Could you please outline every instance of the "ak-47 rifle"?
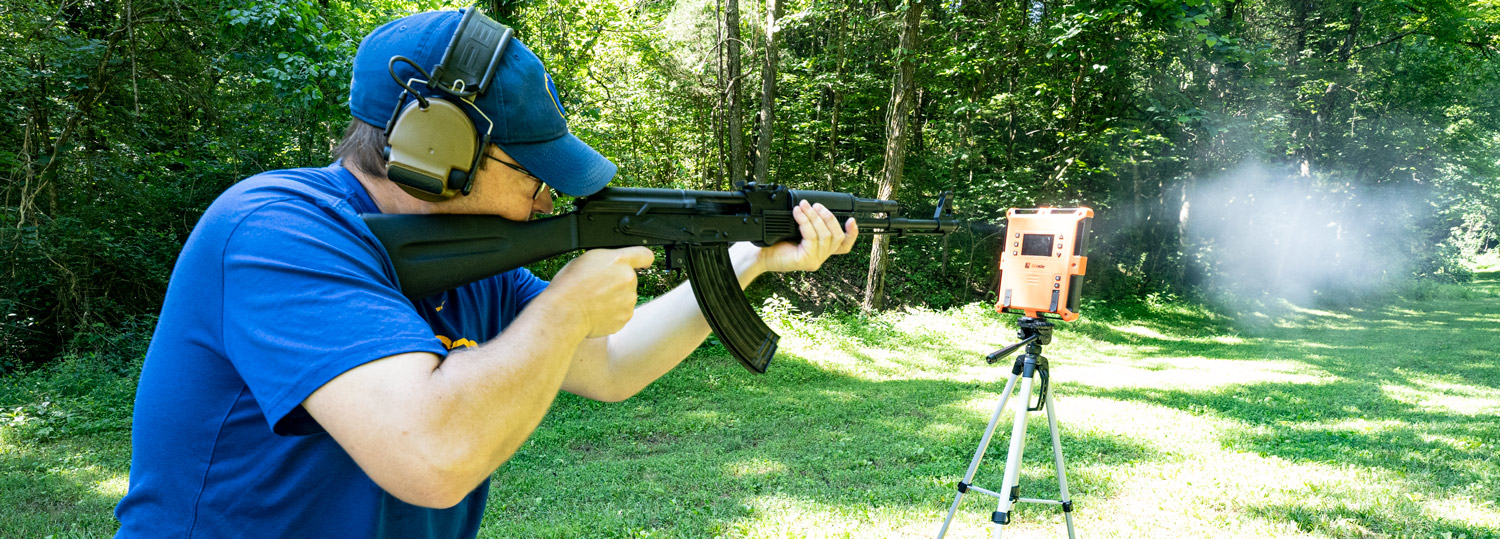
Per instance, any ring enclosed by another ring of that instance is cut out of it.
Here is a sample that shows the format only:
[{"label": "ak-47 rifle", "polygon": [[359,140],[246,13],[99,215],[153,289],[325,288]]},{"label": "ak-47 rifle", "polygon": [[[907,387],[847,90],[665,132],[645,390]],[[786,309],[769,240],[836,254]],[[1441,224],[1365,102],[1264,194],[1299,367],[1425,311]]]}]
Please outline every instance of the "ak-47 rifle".
[{"label": "ak-47 rifle", "polygon": [[734,191],[705,191],[608,187],[593,195],[576,199],[573,212],[523,223],[491,215],[417,215],[371,214],[362,216],[392,259],[403,295],[415,300],[554,256],[581,249],[664,246],[666,268],[686,271],[703,315],[726,348],[749,370],[763,374],[777,347],[779,336],[767,327],[746,301],[728,256],[729,245],[747,240],[761,246],[802,239],[791,210],[802,200],[823,204],[842,222],[854,216],[864,234],[940,234],[957,228],[950,206],[951,192],[941,195],[932,219],[899,218],[900,203],[888,200],[858,198],[848,193],[794,190],[777,185],[747,184]]}]

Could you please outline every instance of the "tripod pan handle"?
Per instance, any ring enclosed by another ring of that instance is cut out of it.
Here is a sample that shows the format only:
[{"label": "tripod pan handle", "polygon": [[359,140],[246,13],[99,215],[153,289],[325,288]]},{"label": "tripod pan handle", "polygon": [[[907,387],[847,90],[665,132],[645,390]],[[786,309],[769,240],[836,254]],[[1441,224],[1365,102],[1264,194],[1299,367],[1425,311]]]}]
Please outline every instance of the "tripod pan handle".
[{"label": "tripod pan handle", "polygon": [[986,358],[987,362],[992,364],[1014,353],[1022,347],[1037,339],[1039,335],[1033,334],[1025,339],[989,354]]}]

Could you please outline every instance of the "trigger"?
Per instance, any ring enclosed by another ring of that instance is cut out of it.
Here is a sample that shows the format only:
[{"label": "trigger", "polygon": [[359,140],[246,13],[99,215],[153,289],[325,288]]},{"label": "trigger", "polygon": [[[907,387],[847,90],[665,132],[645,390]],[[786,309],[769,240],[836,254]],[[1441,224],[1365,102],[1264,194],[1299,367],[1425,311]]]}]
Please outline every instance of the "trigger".
[{"label": "trigger", "polygon": [[665,247],[665,264],[667,269],[675,271],[683,271],[686,267],[686,253],[687,249],[677,246],[669,245]]}]

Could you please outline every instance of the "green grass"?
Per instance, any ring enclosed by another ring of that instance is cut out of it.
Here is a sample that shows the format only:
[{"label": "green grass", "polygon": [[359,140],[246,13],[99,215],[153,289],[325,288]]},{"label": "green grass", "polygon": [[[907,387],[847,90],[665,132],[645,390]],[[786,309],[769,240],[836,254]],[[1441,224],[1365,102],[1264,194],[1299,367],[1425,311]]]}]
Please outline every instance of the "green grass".
[{"label": "green grass", "polygon": [[[1274,316],[1233,318],[1159,297],[1131,306],[1090,305],[1083,320],[1062,324],[1048,348],[1078,530],[1082,537],[1383,537],[1500,538],[1500,300],[1499,260],[1477,267],[1478,282],[1466,287],[1441,287],[1388,303],[1322,309],[1283,305]],[[1008,368],[984,364],[982,356],[1014,339],[1013,321],[978,304],[946,312],[913,311],[875,316],[806,316],[773,299],[766,307],[768,321],[783,336],[781,352],[766,376],[751,375],[716,348],[705,348],[634,399],[605,405],[564,394],[531,440],[494,477],[483,537],[930,537],[935,534],[1003,388]],[[52,400],[62,410],[38,409],[39,390],[10,383],[0,414],[0,536],[106,536],[112,529],[111,506],[124,492],[129,442],[118,429],[92,429],[112,417],[78,396]],[[1027,497],[1056,496],[1044,415],[1032,414],[1022,478]],[[1061,515],[1055,508],[1022,505],[1009,537],[1064,537]],[[949,537],[985,537],[992,498],[967,495]],[[1007,414],[974,483],[998,490],[1009,429]]]},{"label": "green grass", "polygon": [[[1078,529],[1089,537],[1500,537],[1500,462],[1494,457],[1500,432],[1500,273],[1491,270],[1465,292],[1447,291],[1397,303],[1327,310],[1292,307],[1272,320],[1243,323],[1195,307],[1153,302],[1063,325],[1046,354],[1051,359]],[[947,313],[909,312],[868,319],[829,317],[808,320],[783,306],[772,308],[784,352],[765,376],[750,376],[725,357],[703,352],[629,402],[609,406],[564,396],[524,451],[496,474],[485,537],[917,537],[934,535],[1002,390],[1006,370],[978,360],[1014,337],[1011,321],[977,305]],[[1056,496],[1043,415],[1033,414],[1022,486],[1037,496]],[[1023,505],[1010,532],[1019,537],[1062,536],[1062,516],[1052,508]],[[983,538],[992,500],[969,495],[949,536]],[[998,488],[1008,430],[1004,423],[974,483]]]},{"label": "green grass", "polygon": [[112,535],[118,526],[113,517],[113,507],[124,494],[127,486],[130,448],[128,433],[115,433],[110,435],[88,435],[37,442],[0,441],[0,537],[32,538],[105,537]]}]

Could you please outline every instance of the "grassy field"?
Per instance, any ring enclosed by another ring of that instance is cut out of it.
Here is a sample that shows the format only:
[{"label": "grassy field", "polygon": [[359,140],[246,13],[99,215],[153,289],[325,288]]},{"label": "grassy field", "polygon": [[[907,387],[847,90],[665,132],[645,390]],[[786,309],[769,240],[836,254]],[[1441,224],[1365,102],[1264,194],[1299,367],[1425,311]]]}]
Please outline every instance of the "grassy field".
[{"label": "grassy field", "polygon": [[[1096,309],[1079,322],[1062,324],[1048,348],[1079,537],[1377,537],[1500,538],[1500,266],[1491,265],[1468,287],[1432,287],[1409,295],[1422,298],[1323,310],[1285,305],[1234,319],[1162,300],[1117,310]],[[904,312],[873,318],[804,316],[782,305],[769,305],[767,318],[783,336],[781,353],[766,376],[751,375],[715,349],[705,349],[647,390],[624,403],[603,404],[563,395],[533,438],[495,476],[483,537],[932,537],[936,532],[1002,390],[1009,364],[989,366],[981,356],[1014,339],[1013,320],[976,305],[948,312]],[[0,535],[22,537],[109,535],[112,505],[125,492],[129,439],[116,428],[47,431],[50,426],[102,421],[80,398],[44,405],[0,403]],[[1033,414],[1022,482],[1027,497],[1056,497],[1044,414]],[[1060,513],[1054,508],[1022,505],[1009,537],[1065,537]],[[948,536],[984,537],[993,499],[969,494]],[[974,484],[998,490],[1009,429],[1007,415]]]}]

